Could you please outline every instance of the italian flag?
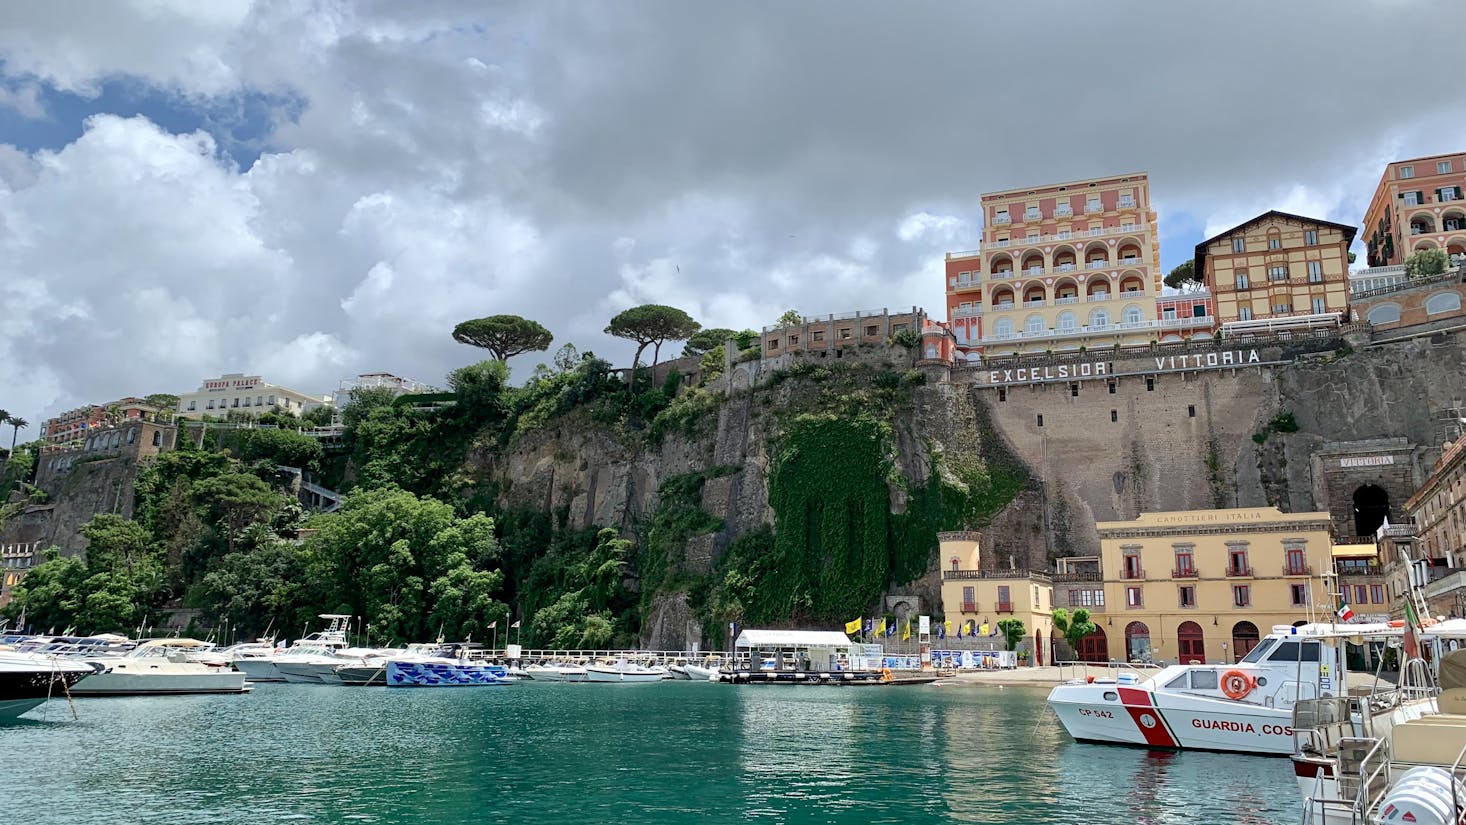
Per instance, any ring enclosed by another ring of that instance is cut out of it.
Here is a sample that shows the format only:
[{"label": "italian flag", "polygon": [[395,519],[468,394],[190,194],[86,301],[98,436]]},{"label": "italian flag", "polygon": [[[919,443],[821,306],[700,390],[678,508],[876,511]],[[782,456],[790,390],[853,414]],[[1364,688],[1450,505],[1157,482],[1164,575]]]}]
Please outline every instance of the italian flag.
[{"label": "italian flag", "polygon": [[1345,599],[1341,598],[1339,607],[1336,612],[1340,620],[1346,622],[1351,620],[1355,616],[1354,612]]}]

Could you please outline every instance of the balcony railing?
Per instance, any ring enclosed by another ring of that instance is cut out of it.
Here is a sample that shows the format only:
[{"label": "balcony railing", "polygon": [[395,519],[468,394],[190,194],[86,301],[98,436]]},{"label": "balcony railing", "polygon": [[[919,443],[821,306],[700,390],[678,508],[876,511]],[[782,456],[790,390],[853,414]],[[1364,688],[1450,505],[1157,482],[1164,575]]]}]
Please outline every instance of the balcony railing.
[{"label": "balcony railing", "polygon": [[1072,217],[1073,213],[1072,207],[1068,206],[1058,206],[1055,210],[1055,217]]},{"label": "balcony railing", "polygon": [[1110,300],[1110,295],[1106,292],[1097,292],[1088,296],[1087,300],[1090,302],[1104,302]]},{"label": "balcony railing", "polygon": [[960,307],[952,309],[952,317],[969,317],[980,316],[983,310],[979,307]]},{"label": "balcony railing", "polygon": [[1035,276],[1044,274],[1044,266],[1030,266],[1025,270],[1026,274]]},{"label": "balcony railing", "polygon": [[1014,614],[1014,605],[1010,602],[998,602],[995,611],[998,614]]},{"label": "balcony railing", "polygon": [[980,570],[949,570],[942,570],[942,579],[947,580],[1002,580],[1027,578],[1045,582],[1052,581],[1047,572],[1025,569],[994,570],[990,571]]},{"label": "balcony railing", "polygon": [[[1017,332],[984,336],[981,342],[1023,340],[1037,340],[1123,331],[1127,332],[1150,329],[1163,330],[1179,330],[1203,328],[1208,329],[1214,325],[1215,319],[1209,316],[1162,320],[1112,323],[1103,325],[1086,325],[1071,329],[1067,328],[1030,332]],[[1011,305],[995,305],[994,309],[1013,309]],[[1105,300],[1095,297],[1090,297],[1091,301]]]},{"label": "balcony railing", "polygon": [[1097,571],[1086,571],[1059,573],[1055,574],[1052,578],[1054,582],[1058,583],[1071,582],[1090,582],[1103,580],[1103,573]]},{"label": "balcony railing", "polygon": [[1042,220],[1042,215],[1040,211],[1036,210],[1024,212],[1023,221],[1035,221]]},{"label": "balcony railing", "polygon": [[961,612],[968,613],[978,613],[978,608],[976,602],[971,602],[965,601],[961,603]]},{"label": "balcony railing", "polygon": [[994,219],[994,223],[997,225],[1006,225],[1011,223],[1011,217],[1006,214],[997,214]]},{"label": "balcony railing", "polygon": [[1109,267],[1109,262],[1102,260],[1097,260],[1093,261],[1086,261],[1085,268],[1089,270],[1103,269]]},{"label": "balcony railing", "polygon": [[[1001,247],[1037,243],[1045,243],[1068,240],[1077,237],[1099,237],[1114,234],[1130,234],[1146,232],[1147,226],[1130,224],[1117,227],[1091,227],[1081,230],[1066,230],[1051,234],[1043,234],[1034,239],[1013,239],[1006,244],[1002,241],[995,241],[994,245]],[[995,219],[994,225],[1012,223],[1008,220]]]},{"label": "balcony railing", "polygon": [[1142,262],[1140,258],[1136,257],[1127,257],[1120,260],[1120,265],[1137,265]]},{"label": "balcony railing", "polygon": [[1283,576],[1311,576],[1313,572],[1312,566],[1307,564],[1285,564],[1283,567]]},{"label": "balcony railing", "polygon": [[1141,580],[1145,579],[1145,574],[1143,569],[1137,569],[1122,569],[1120,576],[1121,579],[1126,580]]},{"label": "balcony railing", "polygon": [[1102,203],[1096,202],[1091,202],[1086,204],[1085,209],[1085,214],[1091,214],[1103,212],[1104,210]]},{"label": "balcony railing", "polygon": [[1121,198],[1118,202],[1118,208],[1133,208],[1137,205],[1133,199]]},{"label": "balcony railing", "polygon": [[1072,263],[1063,263],[1055,265],[1055,272],[1057,273],[1077,271],[1077,264],[1070,262]]},{"label": "balcony railing", "polygon": [[1023,302],[1024,307],[1044,307],[1047,302],[1043,299],[1030,299]]},{"label": "balcony railing", "polygon": [[1077,304],[1080,300],[1078,296],[1067,296],[1058,298],[1054,301],[1055,305],[1066,305]]},{"label": "balcony railing", "polygon": [[1008,302],[998,302],[993,305],[995,310],[1012,310],[1016,305],[1010,301]]},{"label": "balcony railing", "polygon": [[1249,565],[1241,565],[1239,566],[1233,565],[1228,567],[1226,575],[1229,577],[1252,577],[1252,571]]},{"label": "balcony railing", "polygon": [[1172,569],[1172,578],[1198,578],[1197,568],[1193,567],[1180,567]]}]

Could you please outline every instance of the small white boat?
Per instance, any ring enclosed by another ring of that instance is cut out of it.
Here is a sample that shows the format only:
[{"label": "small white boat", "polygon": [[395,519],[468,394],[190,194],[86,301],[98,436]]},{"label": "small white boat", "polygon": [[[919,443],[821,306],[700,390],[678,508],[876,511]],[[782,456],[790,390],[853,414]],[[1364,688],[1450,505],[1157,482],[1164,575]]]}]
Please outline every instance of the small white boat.
[{"label": "small white boat", "polygon": [[588,665],[585,669],[588,682],[602,683],[654,682],[660,681],[667,676],[667,669],[660,667],[646,667],[621,659],[612,664],[598,664]]},{"label": "small white boat", "polygon": [[686,669],[685,663],[673,664],[667,668],[669,678],[673,680],[689,680],[693,678]]},{"label": "small white boat", "polygon": [[189,654],[208,643],[190,639],[156,639],[143,642],[125,656],[94,661],[106,670],[85,677],[70,689],[73,696],[108,696],[221,693],[242,693],[249,690],[244,673],[219,667],[212,667],[189,659]]},{"label": "small white boat", "polygon": [[719,677],[719,669],[715,667],[708,667],[700,665],[687,664],[682,667],[690,678],[696,681],[718,681]]},{"label": "small white boat", "polygon": [[550,664],[544,665],[535,664],[523,668],[523,673],[536,681],[569,682],[582,682],[587,681],[587,673],[584,667],[569,665]]}]

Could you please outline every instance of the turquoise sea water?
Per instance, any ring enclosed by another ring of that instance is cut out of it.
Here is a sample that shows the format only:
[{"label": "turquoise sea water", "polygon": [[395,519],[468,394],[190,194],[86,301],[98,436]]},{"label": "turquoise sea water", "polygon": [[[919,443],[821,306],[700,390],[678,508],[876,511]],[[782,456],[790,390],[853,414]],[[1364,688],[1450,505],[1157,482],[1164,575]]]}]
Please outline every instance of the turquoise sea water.
[{"label": "turquoise sea water", "polygon": [[45,720],[0,727],[0,754],[9,778],[0,794],[0,822],[38,823],[562,823],[566,822],[833,823],[1296,823],[1300,806],[1288,760],[1198,753],[1168,754],[1074,743],[1044,710],[1044,691],[950,686],[851,689],[731,686],[670,681],[646,685],[524,684],[489,688],[395,689],[266,684],[243,696],[77,699],[75,722],[64,702],[53,701],[27,717]]}]

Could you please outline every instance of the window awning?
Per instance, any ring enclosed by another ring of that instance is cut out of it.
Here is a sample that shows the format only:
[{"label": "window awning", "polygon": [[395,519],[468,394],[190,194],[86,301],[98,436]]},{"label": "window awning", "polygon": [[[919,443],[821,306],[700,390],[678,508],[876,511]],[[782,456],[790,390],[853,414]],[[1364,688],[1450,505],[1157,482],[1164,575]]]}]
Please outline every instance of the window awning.
[{"label": "window awning", "polygon": [[1347,544],[1345,545],[1333,545],[1331,555],[1335,558],[1350,558],[1373,557],[1377,555],[1378,551],[1376,544]]}]

